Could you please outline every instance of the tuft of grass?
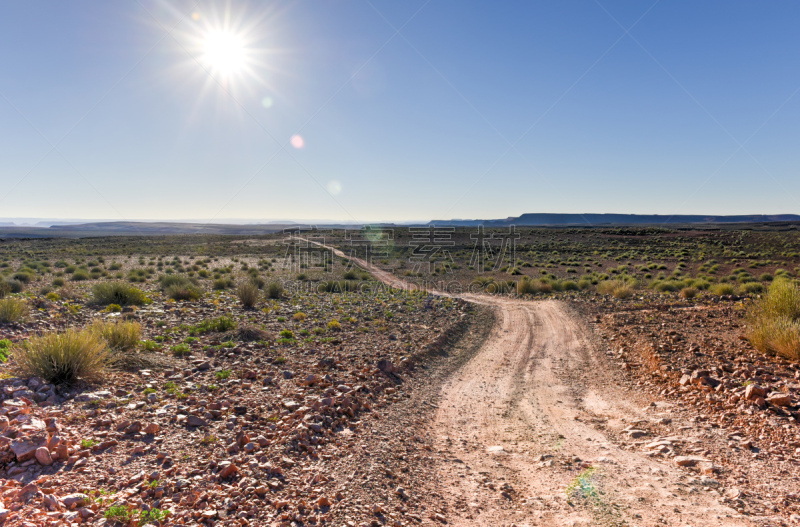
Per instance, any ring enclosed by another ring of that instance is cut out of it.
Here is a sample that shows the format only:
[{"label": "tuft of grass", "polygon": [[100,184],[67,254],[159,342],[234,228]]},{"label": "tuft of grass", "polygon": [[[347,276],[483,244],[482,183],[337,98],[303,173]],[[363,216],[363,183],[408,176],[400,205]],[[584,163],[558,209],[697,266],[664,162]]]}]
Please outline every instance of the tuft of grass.
[{"label": "tuft of grass", "polygon": [[686,287],[682,289],[681,288],[680,295],[681,297],[688,300],[696,297],[698,293],[697,289],[693,287]]},{"label": "tuft of grass", "polygon": [[89,449],[96,445],[100,443],[98,440],[90,439],[82,439],[80,444],[83,449]]},{"label": "tuft of grass", "polygon": [[0,363],[4,363],[8,360],[10,353],[10,349],[12,344],[10,340],[6,339],[2,339],[0,342]]},{"label": "tuft of grass", "polygon": [[0,323],[10,323],[21,322],[27,319],[29,311],[28,303],[25,300],[11,297],[0,299]]},{"label": "tuft of grass", "polygon": [[253,308],[258,301],[260,291],[257,284],[251,281],[249,282],[244,282],[239,284],[236,290],[236,295],[245,308]]},{"label": "tuft of grass", "polygon": [[91,330],[97,334],[105,340],[110,348],[117,350],[128,350],[134,348],[139,342],[141,331],[140,323],[125,321],[110,322],[98,320],[91,325]]},{"label": "tuft of grass", "polygon": [[54,384],[68,383],[80,378],[92,378],[103,370],[108,359],[106,342],[92,330],[79,331],[72,329],[60,333],[53,333],[32,337],[15,349],[14,355],[17,364],[24,373],[41,377]]},{"label": "tuft of grass", "polygon": [[217,318],[205,320],[198,324],[189,328],[189,334],[193,336],[200,335],[211,332],[224,332],[236,328],[236,322],[230,317],[222,316]]},{"label": "tuft of grass", "polygon": [[598,283],[597,287],[597,291],[602,294],[609,294],[619,299],[624,299],[629,298],[633,295],[636,284],[635,280],[631,279],[626,279],[621,277],[613,280],[605,280]]},{"label": "tuft of grass", "polygon": [[202,289],[199,285],[196,280],[183,275],[165,275],[159,278],[160,287],[168,298],[180,301],[191,301],[199,299],[203,293]]},{"label": "tuft of grass", "polygon": [[170,350],[173,355],[180,357],[190,354],[190,346],[187,344],[179,344],[172,346]]},{"label": "tuft of grass", "polygon": [[104,513],[104,517],[108,520],[127,525],[134,519],[134,511],[123,505],[113,505]]},{"label": "tuft of grass", "polygon": [[719,296],[728,295],[732,295],[736,293],[736,290],[734,286],[730,284],[721,283],[719,284],[715,284],[711,286],[710,290],[712,294]]},{"label": "tuft of grass", "polygon": [[764,353],[772,355],[776,354],[790,360],[800,360],[800,288],[797,283],[786,279],[778,279],[773,281],[765,295],[751,307],[748,313],[748,339],[755,348]]},{"label": "tuft of grass", "polygon": [[215,373],[215,377],[220,380],[228,379],[229,378],[231,374],[231,370],[220,370]]},{"label": "tuft of grass", "polygon": [[147,298],[142,291],[124,282],[103,282],[94,285],[92,289],[92,296],[91,303],[98,305],[116,305],[120,306],[141,305],[147,303]]},{"label": "tuft of grass", "polygon": [[282,298],[284,292],[282,285],[276,282],[272,282],[266,285],[266,294],[268,298],[273,299],[278,299]]}]

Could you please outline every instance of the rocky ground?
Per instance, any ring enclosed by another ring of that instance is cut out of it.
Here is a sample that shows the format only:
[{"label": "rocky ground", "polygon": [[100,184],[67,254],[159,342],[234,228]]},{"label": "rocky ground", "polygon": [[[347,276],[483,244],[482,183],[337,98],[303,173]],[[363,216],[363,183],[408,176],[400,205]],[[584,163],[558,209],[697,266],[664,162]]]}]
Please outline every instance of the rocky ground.
[{"label": "rocky ground", "polygon": [[675,417],[661,423],[642,423],[618,436],[619,442],[646,454],[693,470],[704,479],[703,491],[717,495],[719,500],[764,525],[800,524],[800,427],[800,365],[775,357],[768,357],[753,349],[745,338],[747,304],[753,300],[735,297],[715,298],[690,304],[666,301],[653,297],[644,302],[624,302],[596,299],[580,305],[595,326],[598,347],[617,363],[627,388],[668,402]]},{"label": "rocky ground", "polygon": [[[95,383],[67,388],[49,385],[40,379],[16,377],[13,358],[2,367],[0,426],[2,519],[6,525],[144,524],[179,525],[328,525],[333,518],[358,517],[357,499],[362,488],[344,475],[354,462],[363,471],[364,455],[386,431],[381,417],[394,406],[408,406],[410,389],[432,356],[463,331],[473,309],[466,302],[417,294],[297,295],[270,303],[265,310],[244,310],[229,293],[185,303],[157,302],[121,316],[141,322],[146,340],[160,341],[161,351],[138,352],[122,361],[148,366],[134,371],[112,370]],[[28,324],[0,327],[0,337],[17,343],[31,333],[84,324],[92,319],[119,316],[84,307],[69,310],[72,301],[43,304]],[[239,328],[223,333],[199,332],[203,322],[224,314],[236,319]],[[341,322],[337,328],[328,325],[333,318]],[[295,313],[306,314],[305,320],[296,321]],[[181,356],[168,353],[178,347]]]}]

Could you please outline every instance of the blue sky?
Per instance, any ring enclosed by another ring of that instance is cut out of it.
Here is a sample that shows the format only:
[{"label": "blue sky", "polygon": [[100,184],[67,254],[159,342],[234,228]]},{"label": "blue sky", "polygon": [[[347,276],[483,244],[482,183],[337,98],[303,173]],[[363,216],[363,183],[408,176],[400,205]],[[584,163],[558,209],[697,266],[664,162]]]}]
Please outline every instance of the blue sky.
[{"label": "blue sky", "polygon": [[[333,219],[347,221],[395,221],[455,218],[500,218],[528,212],[729,213],[800,213],[800,33],[800,4],[791,2],[585,1],[476,2],[463,0],[234,2],[177,1],[103,2],[30,2],[4,3],[0,30],[0,217],[139,219]],[[234,61],[244,65],[230,74],[206,52],[209,34],[238,38]]]}]

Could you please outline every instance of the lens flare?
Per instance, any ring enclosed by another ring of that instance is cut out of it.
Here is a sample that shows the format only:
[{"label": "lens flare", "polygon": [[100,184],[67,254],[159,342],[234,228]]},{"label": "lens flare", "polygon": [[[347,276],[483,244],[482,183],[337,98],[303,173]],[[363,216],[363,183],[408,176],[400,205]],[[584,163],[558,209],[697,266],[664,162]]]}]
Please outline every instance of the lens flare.
[{"label": "lens flare", "polygon": [[292,136],[290,140],[290,144],[296,149],[300,149],[304,148],[305,144],[303,137],[297,134],[296,134]]},{"label": "lens flare", "polygon": [[267,96],[262,99],[261,103],[263,107],[268,109],[272,107],[274,103],[273,99],[272,98]]},{"label": "lens flare", "polygon": [[338,195],[342,190],[342,186],[340,182],[336,180],[331,180],[327,185],[327,189],[330,194],[333,195]]}]

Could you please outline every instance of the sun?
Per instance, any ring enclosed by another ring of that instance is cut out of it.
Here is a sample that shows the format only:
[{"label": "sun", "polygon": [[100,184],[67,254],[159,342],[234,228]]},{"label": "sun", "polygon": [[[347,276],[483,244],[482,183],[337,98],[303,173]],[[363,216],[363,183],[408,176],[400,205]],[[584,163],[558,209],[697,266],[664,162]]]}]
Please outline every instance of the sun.
[{"label": "sun", "polygon": [[228,31],[210,31],[203,37],[203,49],[202,60],[205,66],[213,73],[227,77],[241,73],[246,66],[247,58],[247,49],[241,36],[234,32]]}]

